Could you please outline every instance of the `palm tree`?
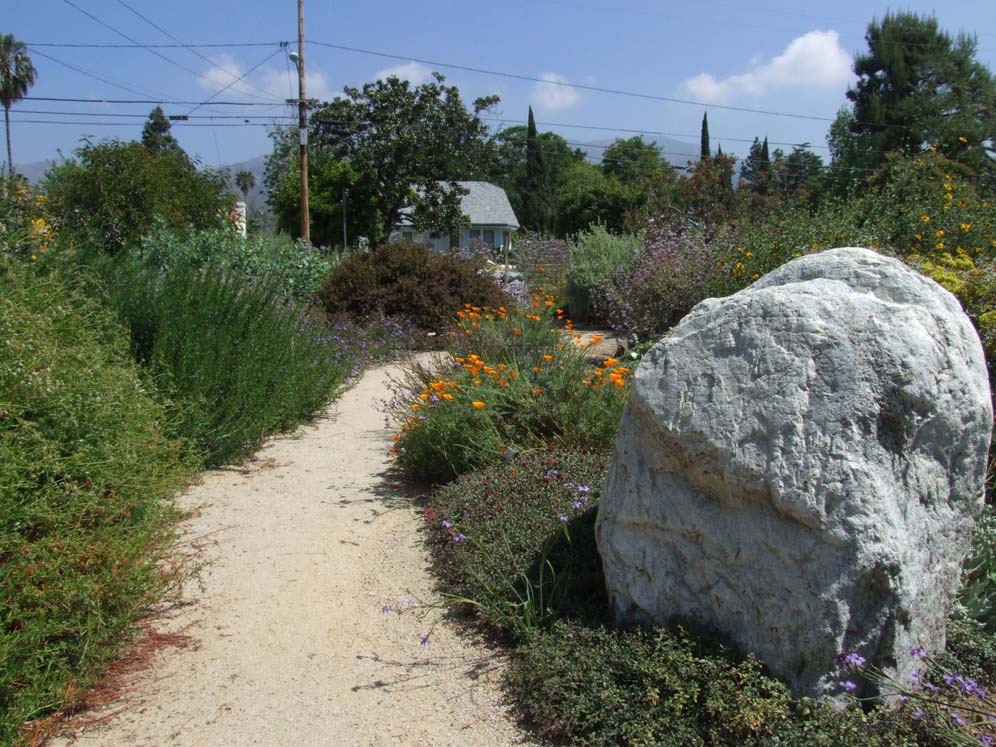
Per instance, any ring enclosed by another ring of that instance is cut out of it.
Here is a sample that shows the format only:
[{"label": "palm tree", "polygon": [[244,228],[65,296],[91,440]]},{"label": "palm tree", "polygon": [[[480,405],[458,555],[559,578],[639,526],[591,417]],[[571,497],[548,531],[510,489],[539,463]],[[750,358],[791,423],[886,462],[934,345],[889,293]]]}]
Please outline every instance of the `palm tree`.
[{"label": "palm tree", "polygon": [[246,170],[237,172],[235,178],[236,187],[243,193],[245,201],[248,202],[248,195],[250,191],[256,184],[256,178],[252,172]]},{"label": "palm tree", "polygon": [[0,35],[0,96],[5,112],[8,170],[12,178],[13,171],[9,116],[9,111],[13,103],[23,98],[36,79],[36,72],[27,53],[27,48],[23,42],[16,41],[12,34]]}]

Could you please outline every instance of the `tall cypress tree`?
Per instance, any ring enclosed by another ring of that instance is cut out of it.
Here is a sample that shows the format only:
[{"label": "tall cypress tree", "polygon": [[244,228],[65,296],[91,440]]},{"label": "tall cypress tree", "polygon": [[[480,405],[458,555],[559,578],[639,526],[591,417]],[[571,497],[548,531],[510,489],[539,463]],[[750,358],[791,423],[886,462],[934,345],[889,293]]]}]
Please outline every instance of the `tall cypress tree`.
[{"label": "tall cypress tree", "polygon": [[525,187],[522,197],[523,210],[525,214],[522,218],[525,226],[541,232],[550,227],[547,206],[549,199],[547,192],[548,182],[544,160],[532,110],[530,105],[528,115],[526,146]]},{"label": "tall cypress tree", "polygon": [[757,169],[760,171],[770,172],[771,163],[769,149],[768,139],[765,135],[761,149],[761,159]]},{"label": "tall cypress tree", "polygon": [[708,128],[707,111],[703,116],[701,128],[701,136],[700,140],[701,154],[701,159],[707,159],[711,157],[709,132]]}]

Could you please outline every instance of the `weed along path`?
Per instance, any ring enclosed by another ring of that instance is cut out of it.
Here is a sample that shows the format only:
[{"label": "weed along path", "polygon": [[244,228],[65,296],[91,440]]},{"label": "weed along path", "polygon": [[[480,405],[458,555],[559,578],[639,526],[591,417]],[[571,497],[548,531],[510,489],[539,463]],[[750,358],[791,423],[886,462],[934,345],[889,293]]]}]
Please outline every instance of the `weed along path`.
[{"label": "weed along path", "polygon": [[101,713],[86,712],[84,719],[98,722],[55,740],[55,744],[232,747],[249,745],[511,745],[525,742],[502,704],[498,681],[502,664],[492,651],[459,634],[442,610],[419,605],[437,601],[420,538],[418,514],[386,475],[390,434],[374,401],[385,394],[384,380],[395,368],[372,369],[317,423],[269,442],[247,465],[207,473],[181,500],[196,512],[185,528],[190,543],[201,548],[206,563],[200,586],[192,582],[155,628],[160,632],[186,634],[192,645],[158,651],[150,667],[120,683],[121,696]]}]

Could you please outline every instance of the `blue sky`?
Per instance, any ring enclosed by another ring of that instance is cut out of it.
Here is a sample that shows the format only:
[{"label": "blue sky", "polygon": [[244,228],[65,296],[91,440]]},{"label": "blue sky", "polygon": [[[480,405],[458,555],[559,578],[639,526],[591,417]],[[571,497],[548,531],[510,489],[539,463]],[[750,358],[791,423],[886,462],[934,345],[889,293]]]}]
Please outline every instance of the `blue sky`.
[{"label": "blue sky", "polygon": [[[630,133],[572,128],[568,124],[662,133],[696,144],[703,111],[708,111],[713,146],[743,156],[753,136],[768,136],[771,142],[810,143],[823,155],[828,121],[845,101],[852,55],[863,50],[867,22],[891,9],[935,13],[943,29],[978,34],[979,60],[996,70],[996,1],[952,0],[943,5],[846,0],[833,3],[774,0],[669,3],[634,0],[448,0],[356,2],[305,0],[308,97],[331,98],[343,89],[394,72],[421,83],[434,67],[422,60],[698,102],[691,105],[597,92],[438,67],[468,100],[494,93],[502,97],[491,126],[519,124],[531,103],[537,119],[572,142],[585,143]],[[165,113],[201,117],[173,130],[182,147],[208,165],[232,163],[270,152],[264,124],[294,113],[283,101],[296,95],[296,78],[286,54],[297,46],[296,0],[171,0],[5,0],[3,31],[29,44],[39,79],[28,96],[85,99],[89,103],[25,100],[11,110],[14,165],[70,154],[83,136],[137,138],[152,104],[92,103],[93,99],[159,99],[190,102],[219,101],[256,102],[254,106],[164,104]],[[180,48],[135,49],[40,46],[46,44],[129,44],[116,30],[142,44],[175,44],[174,40],[139,17],[129,7],[184,44],[260,44],[256,46],[197,48],[201,56]],[[808,116],[814,119],[735,111],[724,106]],[[382,53],[396,58],[320,46],[319,42]],[[252,69],[243,81],[218,91]]]}]

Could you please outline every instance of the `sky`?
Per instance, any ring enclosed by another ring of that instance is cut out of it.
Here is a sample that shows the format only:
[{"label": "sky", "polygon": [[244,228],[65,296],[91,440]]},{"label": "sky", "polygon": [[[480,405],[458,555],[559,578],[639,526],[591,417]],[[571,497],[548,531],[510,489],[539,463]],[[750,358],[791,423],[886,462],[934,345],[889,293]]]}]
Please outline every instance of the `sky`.
[{"label": "sky", "polygon": [[[996,71],[996,1],[950,0],[943,4],[839,0],[835,3],[787,0],[665,2],[648,0],[383,0],[373,2],[304,0],[306,97],[328,100],[350,87],[394,73],[420,84],[436,69],[461,90],[465,102],[496,93],[502,101],[487,115],[493,130],[524,123],[531,104],[540,130],[554,130],[575,145],[644,133],[649,140],[661,134],[697,145],[703,112],[708,113],[712,146],[743,157],[755,135],[787,150],[805,142],[826,158],[826,132],[853,81],[852,57],[866,49],[864,34],[869,22],[891,10],[934,14],[945,31],[976,34],[979,60]],[[14,165],[71,155],[83,137],[135,139],[156,100],[168,115],[189,115],[172,129],[181,146],[207,166],[229,165],[271,152],[266,125],[296,122],[296,109],[285,102],[297,96],[297,73],[287,53],[298,51],[296,0],[170,0],[5,0],[1,32],[28,44],[38,81],[10,111]]]}]

